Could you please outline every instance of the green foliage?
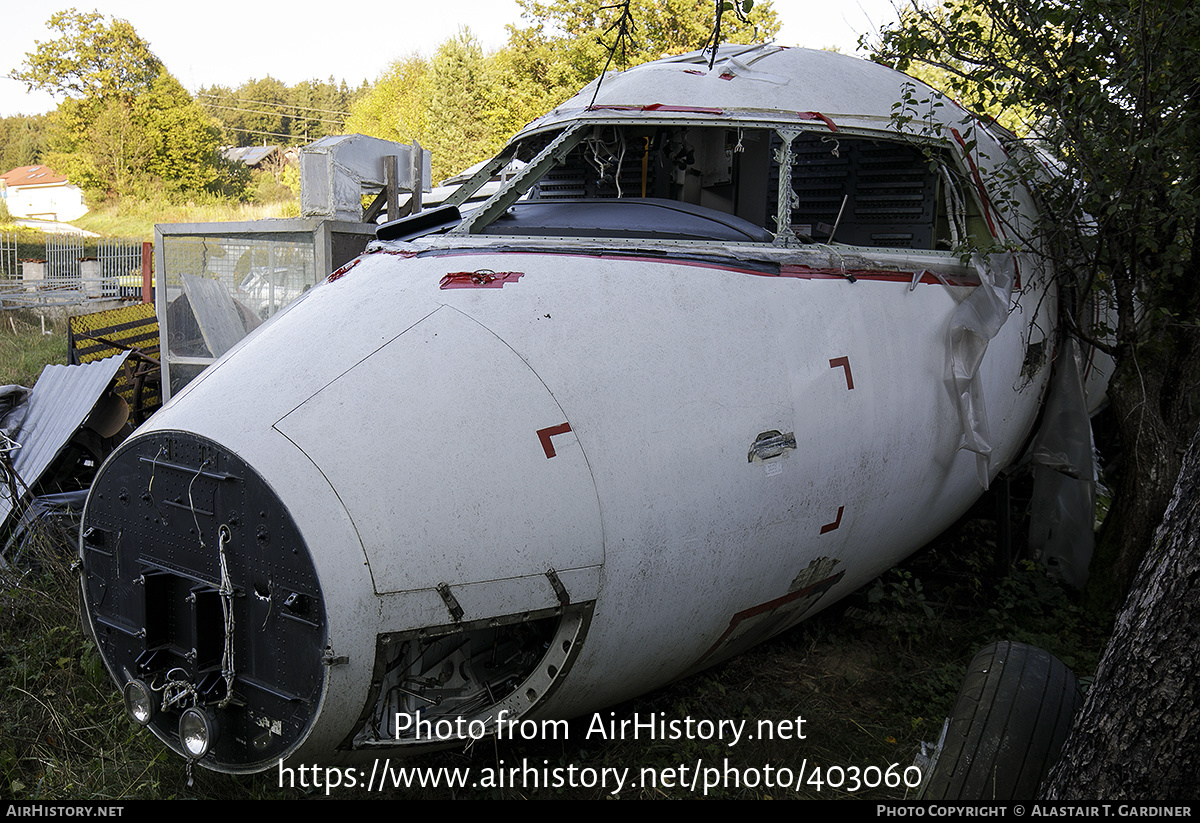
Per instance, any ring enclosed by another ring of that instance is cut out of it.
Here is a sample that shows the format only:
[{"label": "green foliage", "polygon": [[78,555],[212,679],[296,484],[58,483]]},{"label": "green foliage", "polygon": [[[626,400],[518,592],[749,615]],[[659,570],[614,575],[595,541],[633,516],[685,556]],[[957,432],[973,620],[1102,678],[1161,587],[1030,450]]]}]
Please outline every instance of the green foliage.
[{"label": "green foliage", "polygon": [[[612,28],[621,4],[615,6],[586,0],[520,0],[524,15],[532,24],[523,31],[510,26],[511,35],[524,34],[523,41],[550,46],[553,51],[570,56],[569,61],[577,72],[576,89],[600,74],[607,61],[607,49],[613,42]],[[714,27],[716,6],[711,0],[631,0],[628,11],[633,21],[631,38],[617,55],[616,67],[626,68],[656,59],[701,48],[711,40]],[[722,42],[747,43],[774,39],[780,25],[770,1],[753,4],[744,19],[722,18]]]},{"label": "green foliage", "polygon": [[1098,662],[1098,650],[1078,641],[1080,637],[1102,638],[1108,622],[1088,612],[1075,602],[1034,563],[1025,560],[1015,566],[997,588],[993,602],[987,613],[994,625],[994,637],[1035,645],[1051,651],[1070,667],[1079,671],[1093,671]]},{"label": "green foliage", "polygon": [[87,129],[87,150],[78,154],[80,162],[90,162],[93,176],[82,171],[69,177],[98,185],[107,183],[118,192],[130,192],[134,180],[144,176],[153,154],[155,136],[140,123],[133,110],[124,100],[114,97],[104,102]]},{"label": "green foliage", "polygon": [[304,145],[326,136],[344,133],[344,121],[351,102],[358,94],[349,89],[344,81],[339,84],[331,77],[326,81],[309,80],[290,86],[269,76],[262,79],[252,79],[233,89],[221,86],[202,87],[196,96],[211,116],[221,125],[223,145],[244,146],[269,144]]},{"label": "green foliage", "polygon": [[[1195,65],[1200,48],[1200,7],[1177,1],[1129,4],[1123,0],[978,0],[947,0],[938,8],[918,8],[883,33],[876,58],[903,70],[922,63],[940,70],[946,90],[969,106],[1014,114],[1055,160],[1063,174],[1046,174],[1032,153],[1013,147],[1025,162],[1020,176],[991,183],[1004,190],[1035,180],[1045,219],[1025,241],[1048,254],[1064,290],[1063,318],[1067,327],[1086,343],[1114,357],[1115,367],[1108,391],[1119,421],[1126,469],[1092,565],[1111,574],[1092,575],[1088,596],[1098,606],[1110,609],[1121,601],[1169,499],[1188,435],[1200,422],[1195,386],[1200,385],[1200,291],[1193,287],[1200,275],[1196,244],[1200,217],[1200,92]],[[1096,299],[1112,308],[1115,323],[1096,311]]]},{"label": "green foliage", "polygon": [[49,119],[47,115],[0,117],[0,171],[6,171],[19,167],[39,164],[46,149],[47,136],[46,131]]},{"label": "green foliage", "polygon": [[431,60],[413,55],[393,63],[372,89],[353,105],[346,129],[407,144],[415,140],[432,152],[434,180],[444,179],[497,152],[513,129],[520,126],[525,109],[513,98],[503,63],[485,57],[476,38],[465,27],[454,37],[441,44]]},{"label": "green foliage", "polygon": [[[250,196],[251,201],[257,203],[279,203],[296,199],[299,195],[283,181],[282,174],[278,176],[268,171],[251,171],[252,182]],[[286,166],[285,171],[291,170],[293,176],[298,180],[298,173],[293,166]]]},{"label": "green foliage", "polygon": [[[838,618],[833,630],[873,644],[882,689],[894,696],[894,708],[925,725],[924,740],[936,740],[939,728],[961,683],[967,662],[981,648],[1000,639],[1025,642],[1047,649],[1083,677],[1095,671],[1109,628],[1108,618],[1091,615],[1080,606],[1079,596],[1048,576],[1040,566],[1024,558],[998,569],[999,526],[993,518],[996,501],[985,498],[988,504],[977,506],[972,517],[960,522],[923,549],[847,600],[846,616]],[[1001,555],[1027,556],[1028,511],[1018,501],[1027,499],[1031,478],[1019,476],[1012,480],[1011,541]],[[808,624],[810,632],[826,617],[824,613]]]},{"label": "green foliage", "polygon": [[301,185],[299,169],[297,164],[291,164],[284,166],[278,177],[278,182],[289,189],[292,197],[299,199],[301,191]]},{"label": "green foliage", "polygon": [[79,13],[74,8],[51,15],[46,27],[59,35],[47,42],[35,41],[37,48],[26,56],[25,69],[12,72],[13,79],[25,82],[30,90],[37,89],[78,99],[100,99],[120,97],[128,102],[140,92],[148,89],[163,69],[162,64],[128,21],[117,19],[108,22],[100,12]]},{"label": "green foliage", "polygon": [[413,139],[425,138],[428,130],[423,100],[421,94],[430,70],[429,61],[414,54],[393,62],[370,90],[353,103],[346,125],[347,132],[365,134],[402,143],[411,143]]},{"label": "green foliage", "polygon": [[152,138],[152,150],[145,170],[165,183],[166,189],[174,191],[217,191],[226,180],[219,152],[219,130],[200,105],[194,101],[173,76],[164,72],[156,80],[149,92],[138,99],[136,109],[144,126],[144,132]]},{"label": "green foliage", "polygon": [[[1043,3],[1026,0],[987,0],[970,4],[949,0],[938,9],[916,9],[884,33],[877,57],[904,71],[921,64],[938,70],[944,88],[970,107],[1023,113],[1022,131],[1035,133],[1065,167],[1065,181],[1085,180],[1086,190],[1048,180],[1042,191],[1057,221],[1094,217],[1097,230],[1078,238],[1073,248],[1079,276],[1092,286],[1101,271],[1114,274],[1108,283],[1125,281],[1148,305],[1181,308],[1177,300],[1163,302],[1186,269],[1194,266],[1192,250],[1200,204],[1195,195],[1200,159],[1200,108],[1197,104],[1194,56],[1200,45],[1200,12],[1189,5],[1165,3],[1132,5],[1112,0]],[[1187,301],[1185,316],[1194,316],[1195,301]]]},{"label": "green foliage", "polygon": [[[529,25],[521,28],[510,26],[509,52],[514,84],[526,88],[540,84],[544,89],[533,117],[558,104],[609,68],[624,69],[653,60],[706,47],[714,36],[716,6],[708,0],[638,0],[612,5],[584,0],[519,0]],[[721,30],[721,42],[748,43],[773,39],[781,27],[770,2],[757,3],[744,19],[724,19]]]},{"label": "green foliage", "polygon": [[236,93],[238,102],[246,103],[237,121],[246,134],[257,142],[256,135],[274,140],[289,133],[291,124],[290,111],[285,108],[287,101],[287,89],[285,83],[268,76],[262,79],[250,81],[239,88]]},{"label": "green foliage", "polygon": [[932,621],[936,615],[925,597],[921,581],[906,569],[896,568],[874,581],[867,593],[867,600],[871,605],[889,609],[899,612],[909,612]]},{"label": "green foliage", "polygon": [[84,14],[71,10],[53,15],[47,26],[60,35],[26,55],[24,69],[12,75],[31,86],[67,96],[49,122],[45,163],[91,193],[93,199],[113,194],[143,194],[156,186],[175,192],[224,191],[239,194],[239,184],[218,155],[219,133],[212,120],[167,70],[126,20],[108,20],[96,12]]},{"label": "green foliage", "polygon": [[46,163],[91,193],[93,200],[113,194],[147,196],[155,189],[184,193],[221,192],[238,197],[244,184],[235,168],[230,168],[218,153],[219,133],[214,123],[170,75],[165,74],[131,105],[118,98],[103,100],[93,107],[69,99],[59,106],[52,129],[52,150],[47,154]]},{"label": "green foliage", "polygon": [[457,36],[443,43],[436,53],[424,78],[423,93],[426,103],[425,115],[431,125],[422,144],[432,152],[435,179],[458,172],[475,162],[492,155],[500,148],[503,138],[498,138],[489,127],[489,102],[487,96],[487,71],[481,47],[468,30],[462,29]]},{"label": "green foliage", "polygon": [[[615,46],[613,67],[623,68],[700,48],[711,38],[715,6],[707,0],[630,0],[628,37],[613,39],[626,5],[606,5],[588,0],[556,0],[547,3],[520,0],[527,26],[509,26],[509,43],[502,49],[486,56],[467,28],[440,46],[431,60],[414,54],[395,62],[370,90],[353,102],[345,130],[406,143],[416,140],[433,151],[434,179],[444,178],[494,154],[512,134],[529,121],[560,104],[604,71]],[[738,19],[722,28],[722,42],[747,42],[773,39],[780,25],[769,1],[753,4],[744,22]]]},{"label": "green foliage", "polygon": [[[915,54],[907,60],[901,57],[891,58],[902,48],[916,47],[916,43],[901,45],[899,40],[886,39],[893,36],[885,32],[885,44],[877,47],[880,53],[890,55],[885,60],[932,87],[946,92],[981,116],[992,119],[1019,136],[1027,136],[1036,129],[1036,117],[1019,95],[1000,96],[995,82],[977,84],[963,83],[964,62],[953,55],[930,55],[928,61]],[[927,26],[926,19],[943,24],[949,19],[956,21],[969,31],[982,32],[988,25],[987,13],[980,6],[959,4],[952,7],[948,4],[944,7],[905,7],[901,12],[902,25],[922,27]],[[860,46],[870,46],[870,38],[864,35],[860,40]]]}]

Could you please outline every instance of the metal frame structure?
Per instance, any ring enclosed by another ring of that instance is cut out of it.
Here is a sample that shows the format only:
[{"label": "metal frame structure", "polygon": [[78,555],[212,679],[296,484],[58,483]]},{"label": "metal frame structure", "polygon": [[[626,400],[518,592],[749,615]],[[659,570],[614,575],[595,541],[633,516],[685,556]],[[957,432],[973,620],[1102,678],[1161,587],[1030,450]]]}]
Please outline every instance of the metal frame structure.
[{"label": "metal frame structure", "polygon": [[[207,354],[197,345],[191,349],[179,344],[187,334],[179,318],[188,316],[169,309],[183,294],[182,275],[187,274],[222,281],[231,300],[239,301],[239,289],[246,290],[248,278],[257,278],[259,289],[268,293],[256,297],[259,306],[251,307],[261,321],[272,315],[298,294],[275,295],[277,273],[288,276],[290,290],[304,290],[320,282],[327,274],[357,256],[374,236],[376,225],[315,218],[294,218],[247,222],[158,224],[155,229],[156,308],[163,345],[162,361],[164,401],[217,358],[251,328],[214,331],[221,341],[206,340]],[[265,267],[248,265],[243,273],[226,252],[239,245],[239,255],[267,255],[266,271],[249,271]],[[187,244],[197,245],[203,254],[192,261],[191,271],[187,271]],[[276,260],[277,244],[288,244],[289,261]],[[302,265],[300,277],[296,276],[296,265]]]}]

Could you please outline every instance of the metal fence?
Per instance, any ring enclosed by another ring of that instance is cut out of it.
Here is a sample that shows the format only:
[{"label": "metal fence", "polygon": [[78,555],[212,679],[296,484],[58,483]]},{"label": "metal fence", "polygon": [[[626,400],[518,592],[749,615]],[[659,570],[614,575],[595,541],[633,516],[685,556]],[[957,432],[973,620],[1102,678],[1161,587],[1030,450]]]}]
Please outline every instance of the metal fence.
[{"label": "metal fence", "polygon": [[16,241],[10,234],[0,234],[0,279],[15,279],[19,277],[20,273],[17,268]]},{"label": "metal fence", "polygon": [[75,305],[99,298],[140,298],[143,245],[140,240],[129,238],[103,239],[95,242],[93,253],[83,237],[74,235],[46,235],[43,262],[18,263],[16,240],[11,236],[0,237],[0,309]]},{"label": "metal fence", "polygon": [[100,241],[97,252],[101,290],[104,297],[140,297],[141,281],[143,246],[142,242],[133,238],[113,238]]},{"label": "metal fence", "polygon": [[84,238],[78,235],[47,235],[45,245],[45,258],[46,262],[45,277],[46,285],[52,288],[64,286],[79,286],[81,275],[81,265],[84,254]]}]

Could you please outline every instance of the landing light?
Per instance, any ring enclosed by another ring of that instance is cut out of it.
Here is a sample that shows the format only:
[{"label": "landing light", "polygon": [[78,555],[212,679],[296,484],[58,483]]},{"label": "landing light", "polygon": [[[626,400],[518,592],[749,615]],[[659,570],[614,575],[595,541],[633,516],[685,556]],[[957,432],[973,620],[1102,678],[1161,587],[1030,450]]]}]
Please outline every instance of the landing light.
[{"label": "landing light", "polygon": [[154,700],[152,692],[146,684],[139,680],[128,681],[123,690],[123,698],[127,713],[133,721],[143,726],[148,725],[154,716]]},{"label": "landing light", "polygon": [[200,708],[192,707],[182,713],[179,723],[179,738],[187,756],[193,759],[199,759],[205,756],[216,736],[216,725],[214,720]]}]

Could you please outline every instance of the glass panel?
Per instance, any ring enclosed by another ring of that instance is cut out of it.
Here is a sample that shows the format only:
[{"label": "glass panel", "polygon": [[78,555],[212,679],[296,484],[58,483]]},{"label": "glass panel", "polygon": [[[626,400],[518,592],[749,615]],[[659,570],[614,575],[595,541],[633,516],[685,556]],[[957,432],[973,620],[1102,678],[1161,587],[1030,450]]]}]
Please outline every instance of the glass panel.
[{"label": "glass panel", "polygon": [[310,233],[247,234],[231,237],[201,235],[171,235],[163,238],[164,276],[159,284],[166,288],[169,354],[181,357],[217,357],[243,336],[317,283],[314,238]]}]

